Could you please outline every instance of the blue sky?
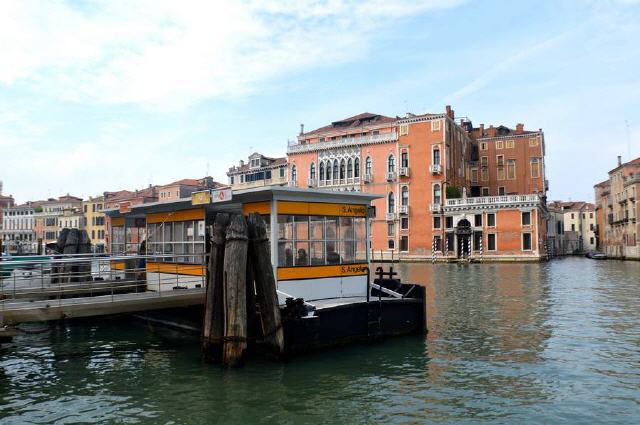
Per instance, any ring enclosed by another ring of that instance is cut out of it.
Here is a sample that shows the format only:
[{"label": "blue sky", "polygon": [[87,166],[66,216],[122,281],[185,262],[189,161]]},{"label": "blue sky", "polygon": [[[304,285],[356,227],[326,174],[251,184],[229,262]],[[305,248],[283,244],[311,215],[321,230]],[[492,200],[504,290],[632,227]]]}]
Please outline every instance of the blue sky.
[{"label": "blue sky", "polygon": [[224,182],[226,169],[254,151],[284,156],[288,139],[294,139],[302,122],[308,130],[363,111],[392,115],[443,111],[446,103],[478,125],[525,123],[525,128],[545,130],[550,199],[593,199],[593,184],[604,179],[620,154],[626,160],[640,155],[640,2],[632,0],[568,1],[427,1],[423,2],[267,1],[246,2],[94,1],[43,2],[19,1],[0,3],[0,181],[21,202],[69,193],[84,197],[108,190],[131,189],[209,173]]}]

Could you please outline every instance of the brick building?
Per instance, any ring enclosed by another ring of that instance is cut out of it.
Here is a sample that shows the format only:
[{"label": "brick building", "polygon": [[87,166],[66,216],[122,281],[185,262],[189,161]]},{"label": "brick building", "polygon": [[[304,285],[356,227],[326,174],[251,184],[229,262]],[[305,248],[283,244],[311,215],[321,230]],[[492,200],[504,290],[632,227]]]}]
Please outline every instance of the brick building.
[{"label": "brick building", "polygon": [[526,131],[521,123],[514,130],[504,127],[474,128],[469,120],[455,121],[455,113],[448,105],[444,113],[390,117],[369,113],[353,116],[309,132],[301,131],[295,144],[290,144],[287,149],[290,185],[383,194],[385,198],[374,201],[375,215],[371,225],[373,252],[388,257],[455,259],[462,257],[479,257],[495,259],[525,259],[538,260],[546,255],[546,183],[544,169],[544,136],[542,131]]}]

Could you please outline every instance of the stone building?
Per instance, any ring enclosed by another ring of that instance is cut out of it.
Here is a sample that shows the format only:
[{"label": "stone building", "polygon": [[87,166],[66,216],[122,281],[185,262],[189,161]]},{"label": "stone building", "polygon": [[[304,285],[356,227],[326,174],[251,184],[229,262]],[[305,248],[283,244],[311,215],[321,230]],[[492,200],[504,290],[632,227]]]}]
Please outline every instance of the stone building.
[{"label": "stone building", "polygon": [[580,254],[597,250],[597,224],[595,206],[594,204],[582,201],[555,201],[549,204],[549,209],[555,211],[561,212],[563,217],[564,237],[564,254]]}]

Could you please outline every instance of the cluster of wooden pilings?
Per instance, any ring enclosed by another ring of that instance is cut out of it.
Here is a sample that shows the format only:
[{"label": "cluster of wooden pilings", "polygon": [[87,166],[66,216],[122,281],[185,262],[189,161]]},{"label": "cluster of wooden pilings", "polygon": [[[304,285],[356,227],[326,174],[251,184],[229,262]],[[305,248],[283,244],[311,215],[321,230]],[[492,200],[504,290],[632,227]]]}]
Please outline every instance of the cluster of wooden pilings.
[{"label": "cluster of wooden pilings", "polygon": [[243,364],[249,342],[253,347],[258,345],[270,355],[279,358],[284,355],[284,336],[266,226],[262,216],[254,213],[247,218],[239,214],[218,213],[215,218],[210,243],[210,254],[207,270],[207,288],[203,322],[203,357],[206,362],[221,363],[226,367],[238,367]]}]

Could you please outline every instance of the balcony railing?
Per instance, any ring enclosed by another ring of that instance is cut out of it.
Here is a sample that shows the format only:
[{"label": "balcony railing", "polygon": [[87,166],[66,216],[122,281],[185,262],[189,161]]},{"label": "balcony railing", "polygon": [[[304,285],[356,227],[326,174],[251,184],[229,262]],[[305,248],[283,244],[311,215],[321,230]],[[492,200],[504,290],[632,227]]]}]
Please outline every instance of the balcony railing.
[{"label": "balcony railing", "polygon": [[410,174],[409,169],[408,167],[401,167],[399,170],[399,175],[405,177],[409,177]]},{"label": "balcony railing", "polygon": [[373,182],[373,176],[370,174],[365,174],[363,179],[364,183],[369,183]]},{"label": "balcony railing", "polygon": [[526,195],[517,195],[495,196],[473,197],[449,199],[446,200],[446,206],[456,206],[479,205],[500,204],[523,203],[540,202],[540,196],[536,194],[530,194]]},{"label": "balcony railing", "polygon": [[396,173],[391,171],[389,172],[387,172],[386,177],[387,181],[392,181],[396,179]]},{"label": "balcony railing", "polygon": [[315,187],[317,184],[316,179],[310,178],[309,178],[307,183],[309,188]]},{"label": "balcony railing", "polygon": [[[320,187],[338,186],[349,185],[359,185],[361,181],[361,177],[351,177],[353,178],[348,178],[328,180],[324,180],[314,181],[314,186],[316,185]],[[308,181],[309,187],[311,187],[311,180]]]},{"label": "balcony railing", "polygon": [[296,181],[289,181],[288,184],[289,187],[296,187],[298,186],[298,182]]},{"label": "balcony railing", "polygon": [[384,133],[373,135],[351,137],[344,139],[328,140],[330,141],[311,143],[301,143],[297,141],[289,142],[287,149],[287,153],[299,153],[343,147],[355,146],[393,141],[398,141],[398,134],[395,132]]},{"label": "balcony railing", "polygon": [[624,185],[625,187],[632,184],[636,183],[640,183],[640,173],[636,173],[636,174],[624,177]]},{"label": "balcony railing", "polygon": [[437,213],[441,212],[442,208],[442,207],[439,203],[435,203],[430,205],[430,211],[433,213]]},{"label": "balcony railing", "polygon": [[386,221],[394,221],[396,216],[394,212],[390,212],[386,213]]},{"label": "balcony railing", "polygon": [[399,213],[402,215],[408,215],[409,211],[409,206],[407,205],[401,205],[399,208]]},{"label": "balcony railing", "polygon": [[432,164],[430,167],[430,172],[434,174],[440,174],[442,171],[442,166],[439,164]]}]

